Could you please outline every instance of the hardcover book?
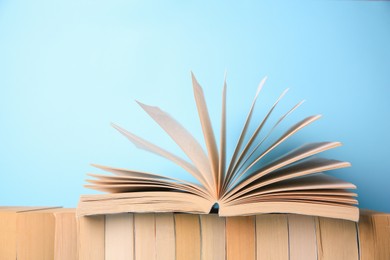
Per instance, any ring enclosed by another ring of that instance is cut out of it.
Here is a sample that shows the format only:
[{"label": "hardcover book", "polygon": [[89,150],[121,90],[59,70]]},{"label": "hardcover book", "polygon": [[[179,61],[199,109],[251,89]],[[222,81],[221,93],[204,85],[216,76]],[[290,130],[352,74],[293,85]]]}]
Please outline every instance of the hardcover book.
[{"label": "hardcover book", "polygon": [[78,207],[79,216],[131,212],[135,213],[180,212],[206,214],[217,210],[220,216],[241,216],[268,213],[288,213],[344,219],[358,221],[357,194],[350,189],[357,189],[355,185],[331,176],[323,172],[350,166],[348,162],[318,157],[320,153],[340,146],[341,142],[318,142],[304,144],[270,161],[263,162],[264,158],[297,132],[319,119],[320,115],[308,116],[292,126],[276,139],[271,138],[276,129],[285,118],[297,109],[304,101],[298,103],[280,117],[269,129],[265,127],[287,90],[283,92],[254,129],[250,132],[255,106],[260,92],[265,84],[266,78],[261,81],[248,113],[242,130],[230,159],[226,160],[226,79],[223,85],[219,143],[218,145],[211,122],[203,90],[192,73],[192,85],[204,139],[206,152],[189,131],[167,113],[159,108],[138,102],[141,107],[170,137],[178,145],[188,158],[182,158],[157,145],[114,124],[111,125],[139,148],[163,157],[178,165],[193,176],[197,182],[192,182],[149,172],[98,165],[93,165],[108,174],[91,174],[86,187],[106,193],[104,194],[82,195]]}]

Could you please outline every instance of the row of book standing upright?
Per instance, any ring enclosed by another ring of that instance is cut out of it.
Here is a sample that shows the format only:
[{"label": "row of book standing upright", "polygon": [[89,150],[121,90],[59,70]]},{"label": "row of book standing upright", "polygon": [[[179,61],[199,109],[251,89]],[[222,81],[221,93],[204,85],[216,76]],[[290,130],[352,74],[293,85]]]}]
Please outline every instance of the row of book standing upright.
[{"label": "row of book standing upright", "polygon": [[254,216],[220,217],[215,214],[187,214],[157,213],[137,214],[127,213],[86,217],[78,217],[74,209],[43,207],[0,207],[0,259],[5,260],[115,260],[134,259],[138,260],[161,259],[210,260],[227,259],[286,259],[294,260],[317,259],[370,260],[374,259],[385,260],[390,259],[390,215],[371,211],[361,211],[359,223],[346,220],[290,214],[266,214]]}]

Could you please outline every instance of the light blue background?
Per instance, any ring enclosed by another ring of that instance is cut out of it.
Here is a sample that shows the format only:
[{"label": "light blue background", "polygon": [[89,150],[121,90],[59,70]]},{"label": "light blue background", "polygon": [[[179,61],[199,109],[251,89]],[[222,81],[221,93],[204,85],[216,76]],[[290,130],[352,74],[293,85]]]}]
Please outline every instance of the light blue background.
[{"label": "light blue background", "polygon": [[89,165],[91,163],[153,171],[179,177],[182,171],[161,159],[138,150],[108,124],[114,122],[142,136],[178,152],[172,143],[135,103],[134,99],[158,106],[169,112],[200,138],[199,122],[194,120],[195,106],[192,96],[190,70],[194,71],[205,90],[214,125],[218,129],[219,119],[220,93],[225,71],[227,71],[230,154],[258,84],[263,76],[268,75],[269,79],[260,99],[256,118],[263,114],[285,87],[292,88],[276,112],[279,115],[290,106],[304,98],[308,101],[279,128],[278,134],[304,116],[319,113],[325,115],[322,119],[293,137],[279,152],[309,141],[343,141],[343,147],[324,153],[324,156],[350,161],[353,167],[330,173],[357,184],[361,207],[390,212],[389,128],[390,92],[390,3],[355,1],[301,1],[265,2],[185,1],[28,1],[2,0],[0,7],[0,205],[57,205],[76,207],[80,194],[92,192],[82,187],[87,172],[101,173]]}]

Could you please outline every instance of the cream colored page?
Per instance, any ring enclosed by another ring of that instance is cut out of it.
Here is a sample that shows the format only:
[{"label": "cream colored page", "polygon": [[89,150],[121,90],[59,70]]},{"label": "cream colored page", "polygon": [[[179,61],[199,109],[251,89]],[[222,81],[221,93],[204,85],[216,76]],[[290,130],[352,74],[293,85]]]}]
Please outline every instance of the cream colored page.
[{"label": "cream colored page", "polygon": [[226,166],[226,93],[227,89],[226,82],[226,77],[225,79],[223,88],[222,99],[222,106],[221,119],[220,140],[220,150],[218,180],[218,194],[222,193],[221,192],[222,186],[224,182]]},{"label": "cream colored page", "polygon": [[183,151],[194,164],[197,169],[198,169],[208,182],[208,186],[212,187],[212,174],[210,166],[207,155],[203,150],[201,146],[191,134],[179,123],[168,114],[163,111],[157,107],[149,106],[138,102],[143,109],[156,121],[175,142]]},{"label": "cream colored page", "polygon": [[[117,175],[121,177],[136,178],[138,178],[148,180],[153,179],[157,181],[158,180],[164,181],[164,180],[177,183],[180,184],[186,185],[189,189],[194,189],[199,191],[199,194],[203,194],[202,198],[203,197],[211,198],[210,197],[210,192],[207,191],[203,186],[193,183],[174,178],[172,178],[161,175],[150,173],[131,170],[121,168],[117,168],[99,165],[93,165],[93,166],[103,170]],[[109,179],[113,177],[111,176],[105,176],[93,174],[92,176],[99,176],[99,178],[105,178]]]},{"label": "cream colored page", "polygon": [[316,216],[320,216],[334,218],[345,219],[354,221],[358,221],[359,217],[359,210],[356,206],[334,204],[330,203],[312,203],[291,201],[287,202],[279,202],[262,202],[229,206],[230,205],[222,205],[219,211],[219,216],[228,216],[247,215],[269,213],[286,213],[307,215]]},{"label": "cream colored page", "polygon": [[111,125],[116,129],[122,134],[139,148],[158,155],[167,159],[178,165],[192,175],[199,181],[204,184],[206,183],[204,177],[198,169],[190,163],[158,146],[151,143],[137,136],[114,124]]},{"label": "cream colored page", "polygon": [[82,195],[77,209],[77,214],[80,216],[102,214],[111,214],[125,212],[175,212],[204,213],[208,213],[210,210],[214,202],[211,202],[198,196],[180,192],[129,192],[125,193],[102,194],[96,195]]},{"label": "cream colored page", "polygon": [[280,170],[274,171],[270,174],[262,178],[259,183],[250,185],[249,187],[237,193],[228,199],[231,200],[238,197],[250,192],[250,191],[275,183],[294,178],[301,177],[300,179],[306,178],[308,175],[325,171],[349,167],[351,163],[334,160],[332,160],[321,158],[310,158],[305,161],[287,167]]},{"label": "cream colored page", "polygon": [[123,213],[119,214],[114,214],[106,215],[105,232],[105,260],[130,260],[134,259],[134,221],[133,214],[127,213]]},{"label": "cream colored page", "polygon": [[240,136],[236,145],[235,148],[234,152],[229,163],[228,169],[226,174],[226,178],[223,187],[226,188],[232,176],[232,169],[236,162],[237,158],[238,155],[240,151],[246,135],[248,128],[250,124],[254,108],[260,92],[262,89],[268,77],[264,77],[261,81],[257,89],[256,95],[255,96],[253,100],[242,130],[240,134]]},{"label": "cream colored page", "polygon": [[[252,146],[258,135],[261,131],[263,127],[268,120],[270,116],[279,102],[284,96],[287,93],[288,89],[286,89],[280,96],[271,108],[265,117],[255,131],[251,137],[242,151],[235,164],[232,170],[234,177],[235,178],[232,178],[237,180],[241,175],[242,174],[239,174],[241,167],[250,159],[253,154],[258,148],[268,137],[277,126],[288,114],[292,113],[295,109],[301,105],[301,103],[299,103],[295,106],[287,113],[279,119],[279,120],[273,127],[269,133],[259,142],[257,144],[252,150],[251,152],[248,152],[249,150]],[[234,182],[229,185],[229,186],[234,185]]]},{"label": "cream colored page", "polygon": [[218,172],[219,164],[218,151],[214,134],[205,99],[204,95],[203,90],[194,76],[191,72],[192,78],[193,90],[196,103],[204,137],[208,153],[208,157],[210,166],[213,176],[214,186],[217,191],[218,177]]},{"label": "cream colored page", "polygon": [[[259,195],[273,193],[278,193],[287,191],[302,190],[317,190],[330,189],[328,190],[335,189],[354,189],[357,187],[350,183],[332,176],[324,174],[319,173],[312,176],[308,176],[304,178],[296,179],[291,179],[287,180],[264,187],[259,191],[253,191],[242,197]],[[350,194],[355,194],[354,192]]]},{"label": "cream colored page", "polygon": [[247,177],[235,187],[229,191],[225,194],[224,199],[226,199],[237,191],[265,175],[270,173],[280,168],[293,163],[297,161],[319,153],[336,147],[342,145],[338,142],[322,142],[318,143],[314,143],[306,144],[294,150],[257,170],[257,171]]},{"label": "cream colored page", "polygon": [[300,130],[317,120],[322,116],[319,115],[314,115],[316,116],[311,116],[304,119],[293,126],[287,131],[276,141],[270,146],[259,156],[252,162],[242,171],[241,175],[243,175],[250,169],[261,159],[270,152],[278,146],[284,141],[293,135]]}]

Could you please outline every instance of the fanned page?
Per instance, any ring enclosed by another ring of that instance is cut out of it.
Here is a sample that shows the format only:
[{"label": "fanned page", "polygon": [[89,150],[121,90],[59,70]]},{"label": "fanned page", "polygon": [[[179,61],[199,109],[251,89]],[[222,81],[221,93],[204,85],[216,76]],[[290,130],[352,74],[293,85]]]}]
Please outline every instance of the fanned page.
[{"label": "fanned page", "polygon": [[[266,123],[279,102],[284,96],[287,93],[288,89],[286,89],[280,96],[268,112],[267,114],[256,129],[245,146],[236,160],[231,170],[231,176],[232,176],[231,180],[229,184],[231,185],[231,181],[239,177],[238,173],[240,169],[252,155],[266,138],[267,138],[267,136],[263,138],[263,140],[257,144],[255,148],[250,152],[249,151],[249,150],[253,145],[254,142],[263,128]],[[277,127],[275,125],[273,128]],[[244,161],[244,157],[246,158]]]},{"label": "fanned page", "polygon": [[[274,212],[321,216],[325,217],[348,219],[348,220],[357,221],[359,217],[359,212],[358,208],[354,206],[358,202],[353,198],[357,195],[346,190],[354,188],[354,185],[330,176],[323,174],[318,174],[306,178],[290,180],[274,184],[273,186],[263,190],[255,191],[239,199],[226,203],[220,203],[220,210],[219,212],[221,216],[233,216],[238,213],[247,215],[265,213],[276,213]],[[291,191],[297,192],[292,194]]]},{"label": "fanned page", "polygon": [[192,175],[201,183],[206,187],[208,186],[205,178],[197,168],[183,159],[145,140],[137,136],[114,124],[111,125],[126,137],[140,149],[144,149],[145,150],[163,157],[175,163]]},{"label": "fanned page", "polygon": [[209,213],[214,203],[199,196],[183,192],[161,191],[141,191],[137,192],[128,192],[107,194],[91,195],[81,195],[78,207],[78,216],[90,215],[109,214],[128,212],[144,213],[149,212],[180,212],[200,214],[205,214]]},{"label": "fanned page", "polygon": [[212,170],[214,189],[216,195],[218,190],[217,185],[219,181],[218,178],[219,174],[218,173],[219,164],[218,151],[214,134],[212,127],[211,122],[208,111],[202,88],[201,88],[194,75],[192,73],[192,78],[194,95],[202,128],[204,137],[206,144],[211,171]]},{"label": "fanned page", "polygon": [[220,196],[221,192],[222,186],[224,183],[225,178],[226,158],[226,94],[227,88],[226,83],[226,79],[225,77],[222,95],[222,105],[221,120],[220,141],[220,151],[218,179],[218,197]]},{"label": "fanned page", "polygon": [[237,143],[233,154],[231,158],[224,182],[222,189],[225,190],[230,181],[233,176],[232,168],[233,168],[236,162],[238,154],[244,141],[252,116],[254,109],[258,96],[264,85],[267,79],[267,77],[265,77],[260,83],[253,101],[246,119],[245,122],[244,126]]},{"label": "fanned page", "polygon": [[319,119],[321,115],[315,115],[304,118],[273,139],[275,132],[282,124],[304,101],[299,102],[283,113],[274,123],[270,122],[278,106],[289,89],[283,91],[255,126],[251,125],[257,121],[254,115],[258,98],[267,78],[262,78],[233,151],[230,161],[226,161],[227,147],[226,78],[223,83],[221,106],[219,149],[215,136],[203,89],[193,74],[191,74],[194,97],[203,134],[205,151],[192,134],[166,112],[157,107],[146,105],[137,101],[140,106],[166,133],[181,149],[188,158],[182,158],[114,124],[111,125],[138,148],[162,157],[176,164],[196,179],[196,183],[148,172],[97,165],[93,165],[109,174],[90,174],[85,187],[109,194],[81,195],[78,210],[78,215],[91,215],[130,212],[138,213],[153,212],[179,212],[203,214],[218,210],[220,216],[230,216],[251,215],[265,213],[292,213],[344,219],[358,221],[357,194],[351,191],[357,187],[352,184],[324,174],[327,171],[349,167],[350,163],[342,161],[316,157],[323,152],[341,146],[341,142],[320,142],[305,144],[290,151],[277,158],[269,158],[274,150],[280,149],[281,144],[307,126]]},{"label": "fanned page", "polygon": [[205,179],[207,183],[207,185],[213,189],[213,178],[209,161],[207,156],[200,145],[189,132],[174,119],[169,115],[157,107],[149,106],[138,102],[141,107],[158,123],[179,146],[188,157],[193,162],[196,167],[201,173]]}]

